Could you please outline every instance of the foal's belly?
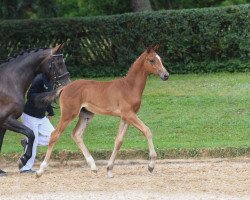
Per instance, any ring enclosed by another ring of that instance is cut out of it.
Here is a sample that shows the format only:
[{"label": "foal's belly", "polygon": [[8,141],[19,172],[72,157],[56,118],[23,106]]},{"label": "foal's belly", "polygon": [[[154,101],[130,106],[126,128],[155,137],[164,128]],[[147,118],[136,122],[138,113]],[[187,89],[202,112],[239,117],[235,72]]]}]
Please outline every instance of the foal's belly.
[{"label": "foal's belly", "polygon": [[106,115],[119,116],[120,114],[120,110],[116,108],[110,108],[108,107],[104,108],[91,104],[88,103],[88,104],[83,105],[83,107],[84,107],[91,112],[97,114]]}]

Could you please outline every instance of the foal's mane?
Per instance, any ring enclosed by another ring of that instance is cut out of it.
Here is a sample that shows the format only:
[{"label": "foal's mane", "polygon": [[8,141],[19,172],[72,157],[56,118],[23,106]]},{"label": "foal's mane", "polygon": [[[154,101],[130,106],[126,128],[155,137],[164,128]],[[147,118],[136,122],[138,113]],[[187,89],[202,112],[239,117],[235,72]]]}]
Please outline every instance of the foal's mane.
[{"label": "foal's mane", "polygon": [[46,50],[50,48],[31,48],[26,50],[25,50],[13,55],[13,56],[10,57],[4,60],[0,60],[0,65],[7,63],[12,60],[18,58],[16,57],[22,56],[26,53],[30,54],[31,53],[38,52],[40,50]]},{"label": "foal's mane", "polygon": [[130,73],[134,71],[135,69],[135,65],[139,63],[137,62],[139,62],[143,59],[145,59],[145,55],[146,57],[145,52],[143,52],[132,64],[129,69],[125,77]]}]

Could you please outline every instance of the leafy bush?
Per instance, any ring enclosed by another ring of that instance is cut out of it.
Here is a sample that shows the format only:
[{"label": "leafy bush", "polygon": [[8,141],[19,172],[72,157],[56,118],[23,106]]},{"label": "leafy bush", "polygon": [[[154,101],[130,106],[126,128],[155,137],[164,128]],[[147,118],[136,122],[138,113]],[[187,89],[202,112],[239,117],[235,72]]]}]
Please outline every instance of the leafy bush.
[{"label": "leafy bush", "polygon": [[250,5],[228,7],[164,11],[117,15],[102,17],[76,18],[69,18],[65,19],[61,18],[33,20],[8,20],[0,21],[0,59],[4,59],[13,54],[25,49],[35,47],[44,47],[53,46],[57,43],[66,43],[64,50],[64,54],[66,58],[66,63],[72,75],[75,76],[94,77],[99,76],[120,76],[125,74],[130,66],[139,55],[144,51],[145,47],[151,44],[161,44],[159,55],[163,58],[166,68],[172,73],[196,73],[226,71],[250,71],[249,62],[250,36],[249,11]]}]

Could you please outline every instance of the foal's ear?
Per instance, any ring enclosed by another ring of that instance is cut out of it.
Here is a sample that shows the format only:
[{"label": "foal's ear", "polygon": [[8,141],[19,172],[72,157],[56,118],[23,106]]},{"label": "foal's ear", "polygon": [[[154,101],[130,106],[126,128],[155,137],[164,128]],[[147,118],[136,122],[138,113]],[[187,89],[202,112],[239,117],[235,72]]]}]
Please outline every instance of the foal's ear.
[{"label": "foal's ear", "polygon": [[158,44],[154,46],[153,49],[155,52],[158,52],[158,49],[160,45]]},{"label": "foal's ear", "polygon": [[153,52],[151,51],[157,52],[159,47],[159,44],[158,44],[154,46],[152,45],[150,45],[147,49],[147,53]]},{"label": "foal's ear", "polygon": [[151,46],[147,47],[147,51],[146,49],[147,53],[148,53],[152,52],[154,49],[153,45],[149,45]]}]

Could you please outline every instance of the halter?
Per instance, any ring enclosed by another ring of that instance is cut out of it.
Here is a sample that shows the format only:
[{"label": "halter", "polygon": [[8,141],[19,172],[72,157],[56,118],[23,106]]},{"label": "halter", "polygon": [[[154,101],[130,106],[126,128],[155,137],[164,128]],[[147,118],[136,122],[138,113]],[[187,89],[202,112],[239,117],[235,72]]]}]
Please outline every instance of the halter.
[{"label": "halter", "polygon": [[62,84],[58,81],[61,79],[67,76],[69,76],[69,72],[67,72],[61,75],[58,74],[58,70],[57,70],[55,65],[54,62],[54,58],[57,57],[63,56],[63,54],[57,54],[53,55],[53,52],[51,48],[50,55],[50,60],[49,69],[51,72],[51,69],[53,74],[52,79],[55,86],[56,87],[60,87]]}]

